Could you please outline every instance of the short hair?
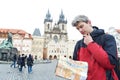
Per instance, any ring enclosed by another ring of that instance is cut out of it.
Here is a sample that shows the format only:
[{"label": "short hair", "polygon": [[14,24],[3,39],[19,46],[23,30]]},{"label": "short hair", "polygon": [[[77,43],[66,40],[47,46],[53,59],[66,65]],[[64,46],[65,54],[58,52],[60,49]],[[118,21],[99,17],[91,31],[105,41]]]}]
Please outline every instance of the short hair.
[{"label": "short hair", "polygon": [[79,22],[83,22],[87,23],[89,20],[87,16],[83,15],[79,15],[77,16],[76,16],[72,22],[72,26],[77,26]]},{"label": "short hair", "polygon": [[24,54],[21,55],[24,56]]}]

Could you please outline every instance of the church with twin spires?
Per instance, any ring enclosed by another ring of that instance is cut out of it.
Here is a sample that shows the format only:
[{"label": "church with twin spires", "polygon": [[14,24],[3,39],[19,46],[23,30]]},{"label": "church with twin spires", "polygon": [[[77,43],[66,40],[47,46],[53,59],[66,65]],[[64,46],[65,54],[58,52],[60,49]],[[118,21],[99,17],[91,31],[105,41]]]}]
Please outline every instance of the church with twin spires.
[{"label": "church with twin spires", "polygon": [[44,20],[44,44],[43,57],[49,59],[53,59],[57,58],[56,59],[60,57],[60,56],[69,57],[67,58],[72,58],[73,48],[74,50],[73,46],[75,42],[73,40],[73,44],[70,43],[72,42],[68,40],[67,25],[67,20],[66,20],[64,15],[62,10],[59,16],[59,21],[58,19],[57,23],[54,23],[52,17],[51,19],[51,15],[49,11],[49,9]]}]

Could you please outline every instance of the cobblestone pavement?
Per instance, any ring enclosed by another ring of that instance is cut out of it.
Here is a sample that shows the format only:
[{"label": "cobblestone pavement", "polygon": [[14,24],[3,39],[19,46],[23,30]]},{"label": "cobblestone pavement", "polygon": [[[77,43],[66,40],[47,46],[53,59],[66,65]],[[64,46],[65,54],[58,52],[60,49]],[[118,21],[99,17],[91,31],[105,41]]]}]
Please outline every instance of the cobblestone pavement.
[{"label": "cobblestone pavement", "polygon": [[66,79],[61,78],[63,77],[59,77],[55,75],[55,70],[57,62],[57,60],[52,61],[51,63],[47,63],[35,64],[33,66],[33,72],[29,74],[28,75],[27,68],[28,67],[24,68],[23,67],[23,72],[19,72],[18,69],[19,68],[12,68],[11,69],[10,64],[0,64],[0,80],[68,80]]}]

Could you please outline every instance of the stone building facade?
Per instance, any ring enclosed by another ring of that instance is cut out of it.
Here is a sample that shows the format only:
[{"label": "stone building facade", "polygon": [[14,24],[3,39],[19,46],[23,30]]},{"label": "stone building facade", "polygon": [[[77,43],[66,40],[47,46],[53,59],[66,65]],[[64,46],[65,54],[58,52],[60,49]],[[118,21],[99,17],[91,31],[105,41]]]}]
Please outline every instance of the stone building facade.
[{"label": "stone building facade", "polygon": [[51,15],[49,11],[49,9],[44,20],[44,39],[45,37],[44,44],[44,51],[43,49],[44,53],[43,51],[44,55],[44,59],[57,59],[61,56],[63,56],[68,58],[72,58],[73,49],[74,49],[73,47],[72,49],[70,48],[74,46],[76,41],[73,40],[71,41],[68,40],[67,24],[67,20],[66,20],[64,15],[62,10],[60,16],[59,14],[59,19],[57,23],[54,23],[52,17],[51,19]]},{"label": "stone building facade", "polygon": [[40,36],[37,36],[33,35],[33,39],[32,44],[31,53],[36,60],[40,60],[43,59],[43,52],[44,46],[43,48],[44,44],[44,37]]}]

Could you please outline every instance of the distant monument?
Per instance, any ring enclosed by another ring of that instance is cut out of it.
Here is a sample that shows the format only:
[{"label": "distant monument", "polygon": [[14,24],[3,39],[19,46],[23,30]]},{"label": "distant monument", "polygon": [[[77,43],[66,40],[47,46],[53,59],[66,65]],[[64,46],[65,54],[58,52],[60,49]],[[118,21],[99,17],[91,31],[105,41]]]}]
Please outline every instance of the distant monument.
[{"label": "distant monument", "polygon": [[3,40],[3,41],[0,45],[0,60],[2,60],[6,61],[11,60],[13,55],[16,54],[18,54],[18,52],[17,48],[13,47],[12,38],[12,33],[9,32],[8,35],[8,39],[7,40]]},{"label": "distant monument", "polygon": [[2,40],[4,41],[0,44],[0,48],[8,48],[9,49],[13,47],[12,40],[12,35],[9,31],[8,36],[8,40]]}]

